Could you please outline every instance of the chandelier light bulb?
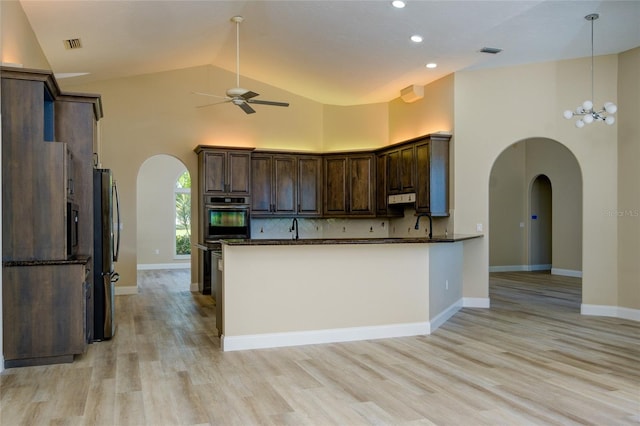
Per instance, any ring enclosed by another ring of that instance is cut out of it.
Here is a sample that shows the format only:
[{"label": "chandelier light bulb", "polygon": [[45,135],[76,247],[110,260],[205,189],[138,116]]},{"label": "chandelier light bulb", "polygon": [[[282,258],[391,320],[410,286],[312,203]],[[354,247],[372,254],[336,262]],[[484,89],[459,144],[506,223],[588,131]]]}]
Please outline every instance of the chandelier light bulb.
[{"label": "chandelier light bulb", "polygon": [[576,107],[575,113],[576,115],[580,115],[584,113],[582,106],[577,106],[579,107]]},{"label": "chandelier light bulb", "polygon": [[611,116],[607,116],[605,120],[605,123],[609,125],[613,125],[615,122],[615,117]]},{"label": "chandelier light bulb", "polygon": [[591,124],[594,120],[594,119],[593,115],[589,114],[586,114],[582,120],[586,124]]},{"label": "chandelier light bulb", "polygon": [[611,114],[615,114],[617,111],[617,107],[614,103],[610,102],[608,102],[604,104],[604,108],[607,113]]},{"label": "chandelier light bulb", "polygon": [[573,116],[573,112],[569,110],[565,110],[563,114],[565,119],[571,119]]},{"label": "chandelier light bulb", "polygon": [[582,106],[585,111],[589,111],[592,110],[593,106],[593,103],[589,100],[587,100],[583,102]]},{"label": "chandelier light bulb", "polygon": [[585,124],[583,120],[582,119],[578,119],[580,120],[577,120],[575,124],[577,128],[581,128],[584,127]]}]

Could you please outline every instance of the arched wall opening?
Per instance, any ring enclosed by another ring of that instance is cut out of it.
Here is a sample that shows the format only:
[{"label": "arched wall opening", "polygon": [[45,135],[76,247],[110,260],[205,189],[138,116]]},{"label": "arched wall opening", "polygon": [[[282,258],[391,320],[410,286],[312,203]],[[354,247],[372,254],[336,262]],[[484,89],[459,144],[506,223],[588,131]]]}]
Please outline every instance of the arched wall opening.
[{"label": "arched wall opening", "polygon": [[[189,247],[186,251],[182,240],[190,238],[192,229],[182,229],[186,219],[182,218],[176,203],[180,193],[190,192],[182,188],[181,177],[187,176],[190,180],[188,169],[182,161],[170,155],[159,154],[148,158],[140,167],[137,177],[136,213],[137,225],[137,246],[136,250],[138,270],[155,269],[187,269],[191,267],[191,255],[187,254],[191,247],[191,243],[186,243]],[[188,201],[186,216],[190,219],[191,201]]]},{"label": "arched wall opening", "polygon": [[[574,155],[561,143],[547,138],[530,138],[515,143],[504,150],[496,159],[492,167],[489,182],[489,272],[512,271],[527,271],[551,267],[552,274],[582,277],[582,186],[582,176],[579,164]],[[541,224],[544,229],[551,229],[545,240],[537,240]],[[540,224],[540,208],[546,209],[546,223]],[[547,198],[541,207],[538,197],[544,193]],[[536,180],[542,175],[548,180],[548,184]],[[541,244],[547,246],[546,253],[542,253]]]}]

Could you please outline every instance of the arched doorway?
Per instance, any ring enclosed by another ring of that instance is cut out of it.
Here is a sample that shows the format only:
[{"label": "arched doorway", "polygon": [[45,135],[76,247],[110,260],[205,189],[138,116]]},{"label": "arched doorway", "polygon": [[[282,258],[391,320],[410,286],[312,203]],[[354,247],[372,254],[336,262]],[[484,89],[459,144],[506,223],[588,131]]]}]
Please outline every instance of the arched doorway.
[{"label": "arched doorway", "polygon": [[507,148],[496,158],[491,171],[489,183],[489,250],[490,272],[550,271],[552,275],[582,277],[582,177],[579,165],[574,155],[563,145],[553,140],[544,138],[531,138],[515,143]]},{"label": "arched doorway", "polygon": [[537,176],[533,181],[531,185],[530,196],[530,206],[529,264],[531,270],[552,270],[552,213],[553,209],[552,204],[552,183],[546,175],[542,174]]},{"label": "arched doorway", "polygon": [[161,154],[148,158],[140,167],[137,178],[137,267],[138,271],[153,270],[180,270],[184,272],[186,289],[194,290],[190,284],[191,248],[190,220],[191,212],[190,175],[185,165],[173,156]]}]

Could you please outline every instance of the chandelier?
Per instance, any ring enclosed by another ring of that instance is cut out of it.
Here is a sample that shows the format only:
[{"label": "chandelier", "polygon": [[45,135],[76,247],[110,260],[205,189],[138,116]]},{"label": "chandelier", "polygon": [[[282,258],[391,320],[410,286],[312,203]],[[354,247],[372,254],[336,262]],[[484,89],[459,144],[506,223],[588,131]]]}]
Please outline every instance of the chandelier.
[{"label": "chandelier", "polygon": [[[603,121],[610,126],[615,123],[615,117],[613,117],[617,110],[617,106],[611,102],[606,102],[600,110],[595,110],[592,100],[586,100],[573,111],[567,109],[563,114],[566,119],[570,119],[575,116],[581,117],[575,123],[576,127],[581,128],[586,124],[589,124],[595,121]],[[586,20],[591,22],[591,99],[594,99],[594,29],[594,21],[599,18],[599,14],[594,13],[584,16]]]}]

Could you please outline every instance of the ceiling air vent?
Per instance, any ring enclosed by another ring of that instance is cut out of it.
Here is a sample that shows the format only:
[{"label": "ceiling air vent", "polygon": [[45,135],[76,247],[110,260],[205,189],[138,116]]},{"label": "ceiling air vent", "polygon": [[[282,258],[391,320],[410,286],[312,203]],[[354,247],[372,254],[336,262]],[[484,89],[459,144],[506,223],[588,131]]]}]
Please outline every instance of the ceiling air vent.
[{"label": "ceiling air vent", "polygon": [[82,47],[81,42],[79,38],[75,38],[73,39],[68,39],[63,41],[64,44],[66,49],[69,50],[74,49],[78,49]]},{"label": "ceiling air vent", "polygon": [[503,50],[499,48],[485,47],[483,47],[480,51],[481,53],[496,54],[501,52]]}]

